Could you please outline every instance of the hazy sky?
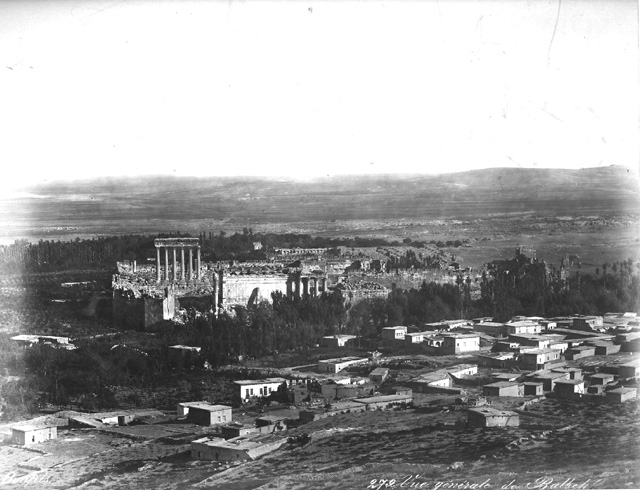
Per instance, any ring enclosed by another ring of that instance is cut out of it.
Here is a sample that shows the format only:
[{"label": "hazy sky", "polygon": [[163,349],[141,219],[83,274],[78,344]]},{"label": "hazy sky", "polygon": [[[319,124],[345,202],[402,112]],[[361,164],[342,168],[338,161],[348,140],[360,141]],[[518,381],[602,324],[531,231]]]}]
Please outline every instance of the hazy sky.
[{"label": "hazy sky", "polygon": [[537,1],[533,0],[462,1],[261,2],[109,1],[30,1],[0,2],[0,134],[5,182],[30,184],[58,178],[148,174],[207,175],[314,175],[379,172],[444,172],[499,166],[579,168],[615,164],[634,166],[638,163],[638,9],[636,1],[588,0]]}]

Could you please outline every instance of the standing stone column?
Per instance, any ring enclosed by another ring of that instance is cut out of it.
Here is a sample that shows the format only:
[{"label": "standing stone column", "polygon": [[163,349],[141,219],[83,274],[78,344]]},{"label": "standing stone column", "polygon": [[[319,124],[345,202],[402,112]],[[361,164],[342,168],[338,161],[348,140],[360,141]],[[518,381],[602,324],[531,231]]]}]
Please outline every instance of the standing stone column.
[{"label": "standing stone column", "polygon": [[159,282],[161,281],[161,272],[160,253],[160,248],[156,247],[157,256],[156,257],[156,281]]},{"label": "standing stone column", "polygon": [[300,299],[301,280],[300,276],[296,276],[294,280],[294,298]]},{"label": "standing stone column", "polygon": [[224,285],[223,270],[219,270],[217,274],[218,276],[217,286],[218,296],[218,308],[223,307],[224,305]]},{"label": "standing stone column", "polygon": [[166,247],[164,247],[165,257],[165,262],[164,266],[165,270],[165,280],[168,281],[169,279],[169,267],[168,248]]},{"label": "standing stone column", "polygon": [[173,263],[172,281],[177,281],[177,266],[176,255],[176,251],[175,247],[172,247]]},{"label": "standing stone column", "polygon": [[215,272],[214,271],[212,278],[213,283],[212,286],[212,308],[214,313],[217,317],[218,305],[218,280],[217,280]]},{"label": "standing stone column", "polygon": [[185,264],[185,258],[184,247],[181,247],[181,280],[183,283],[186,279]]},{"label": "standing stone column", "polygon": [[193,249],[191,248],[189,248],[189,272],[188,276],[190,281],[193,280]]},{"label": "standing stone column", "polygon": [[198,245],[197,252],[197,262],[196,279],[200,280],[201,278],[201,250],[199,246]]}]

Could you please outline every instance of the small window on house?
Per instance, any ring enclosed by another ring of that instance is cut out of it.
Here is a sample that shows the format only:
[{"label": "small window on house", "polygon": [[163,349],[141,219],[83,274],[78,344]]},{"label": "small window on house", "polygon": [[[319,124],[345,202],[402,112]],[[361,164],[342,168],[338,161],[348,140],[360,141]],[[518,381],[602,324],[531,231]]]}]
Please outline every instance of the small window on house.
[{"label": "small window on house", "polygon": [[201,454],[198,450],[197,454],[197,458],[200,459],[201,458]]}]

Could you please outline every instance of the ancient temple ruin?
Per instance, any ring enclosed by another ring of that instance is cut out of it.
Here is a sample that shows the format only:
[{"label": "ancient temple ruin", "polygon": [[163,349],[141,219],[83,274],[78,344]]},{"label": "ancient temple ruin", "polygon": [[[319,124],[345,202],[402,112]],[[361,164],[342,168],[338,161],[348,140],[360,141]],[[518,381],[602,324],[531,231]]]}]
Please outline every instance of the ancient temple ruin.
[{"label": "ancient temple ruin", "polygon": [[263,300],[271,301],[271,293],[280,292],[290,298],[304,298],[316,296],[328,291],[328,279],[321,273],[308,274],[300,270],[278,268],[230,266],[223,263],[202,263],[199,238],[157,238],[154,243],[156,250],[155,264],[138,264],[134,261],[118,262],[118,273],[113,276],[113,313],[115,322],[131,328],[144,329],[161,321],[173,319],[182,307],[190,305],[201,311],[210,311],[216,314],[239,305],[246,306]]}]

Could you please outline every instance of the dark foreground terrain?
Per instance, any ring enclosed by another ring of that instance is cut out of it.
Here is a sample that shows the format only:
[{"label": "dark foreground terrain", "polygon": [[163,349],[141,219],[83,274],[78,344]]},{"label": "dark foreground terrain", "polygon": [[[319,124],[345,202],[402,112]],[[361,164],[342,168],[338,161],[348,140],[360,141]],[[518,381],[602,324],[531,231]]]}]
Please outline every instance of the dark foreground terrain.
[{"label": "dark foreground terrain", "polygon": [[[58,439],[41,444],[31,451],[13,447],[0,447],[0,467],[5,475],[27,473],[20,468],[39,469],[47,488],[134,488],[315,489],[415,488],[420,484],[425,488],[530,488],[552,489],[551,484],[571,480],[582,488],[639,488],[640,470],[637,465],[639,427],[637,402],[617,406],[561,403],[547,399],[521,414],[521,427],[480,430],[446,430],[436,427],[437,422],[453,422],[464,418],[463,412],[426,413],[420,408],[396,412],[371,412],[338,415],[288,431],[286,435],[311,434],[311,442],[304,445],[291,445],[258,460],[241,464],[225,464],[190,460],[188,444],[166,444],[159,437],[186,430],[186,426],[165,425],[155,431],[132,428],[128,436],[112,431],[73,430],[63,433]],[[19,489],[17,483],[2,486]],[[389,480],[395,480],[395,486],[390,486]]]}]

